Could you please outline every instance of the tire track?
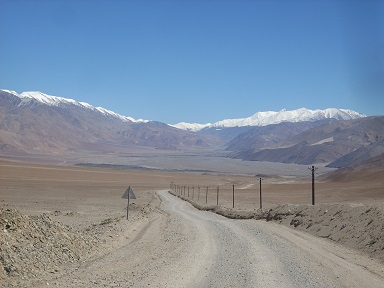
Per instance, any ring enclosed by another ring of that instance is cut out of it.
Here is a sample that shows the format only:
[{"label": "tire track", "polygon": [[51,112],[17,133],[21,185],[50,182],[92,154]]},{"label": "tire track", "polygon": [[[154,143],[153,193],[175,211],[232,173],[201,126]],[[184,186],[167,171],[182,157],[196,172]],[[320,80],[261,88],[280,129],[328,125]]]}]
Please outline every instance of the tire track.
[{"label": "tire track", "polygon": [[185,287],[191,288],[204,287],[322,287],[384,287],[384,280],[379,271],[383,269],[383,265],[373,268],[377,263],[363,257],[345,248],[332,244],[328,239],[322,239],[300,232],[291,230],[278,224],[252,220],[234,220],[209,212],[197,210],[187,203],[163,190],[156,192],[160,201],[158,208],[163,213],[157,213],[155,218],[142,227],[132,240],[128,239],[124,245],[79,270],[57,281],[55,286],[62,287]]}]

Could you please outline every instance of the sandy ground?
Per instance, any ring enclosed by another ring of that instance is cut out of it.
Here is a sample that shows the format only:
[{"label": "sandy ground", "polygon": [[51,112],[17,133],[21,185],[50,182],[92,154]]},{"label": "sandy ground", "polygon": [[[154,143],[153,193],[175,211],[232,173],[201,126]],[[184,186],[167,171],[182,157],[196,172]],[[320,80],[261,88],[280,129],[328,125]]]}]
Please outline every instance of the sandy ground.
[{"label": "sandy ground", "polygon": [[[3,287],[43,287],[55,285],[59,287],[254,287],[341,287],[383,287],[384,263],[356,250],[340,245],[333,239],[324,239],[274,223],[264,221],[227,219],[213,213],[198,211],[189,204],[165,192],[172,184],[189,187],[190,198],[201,204],[215,205],[217,200],[216,193],[218,184],[220,191],[219,203],[224,210],[233,206],[232,185],[235,185],[235,210],[249,212],[259,209],[258,178],[253,176],[201,173],[189,173],[79,167],[51,166],[8,161],[0,161],[0,199],[2,234],[1,253],[3,269],[0,279]],[[347,211],[352,206],[380,204],[384,202],[383,181],[379,179],[371,182],[317,183],[316,203],[342,203]],[[310,183],[290,177],[266,177],[263,181],[263,201],[265,209],[276,208],[279,203],[303,204],[310,204]],[[126,199],[121,198],[128,185],[132,187],[137,197],[130,205],[130,219],[126,220]],[[41,252],[43,265],[27,251],[49,251],[49,254]],[[297,213],[289,215],[290,223]],[[382,234],[383,226],[377,228]],[[30,244],[34,249],[25,249]],[[362,212],[350,210],[355,214]],[[207,199],[205,194],[208,185]]]}]

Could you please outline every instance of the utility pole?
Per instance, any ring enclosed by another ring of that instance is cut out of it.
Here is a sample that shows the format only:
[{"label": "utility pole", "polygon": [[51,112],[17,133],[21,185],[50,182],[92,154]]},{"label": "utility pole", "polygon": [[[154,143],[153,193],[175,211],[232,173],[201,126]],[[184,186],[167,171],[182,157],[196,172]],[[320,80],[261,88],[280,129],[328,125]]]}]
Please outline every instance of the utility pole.
[{"label": "utility pole", "polygon": [[262,210],[262,189],[261,185],[262,181],[262,178],[259,179],[259,184],[260,198],[260,210]]},{"label": "utility pole", "polygon": [[217,207],[219,203],[219,186],[217,186]]},{"label": "utility pole", "polygon": [[232,189],[233,187],[233,203],[232,208],[234,208],[235,196],[235,185],[233,185]]},{"label": "utility pole", "polygon": [[315,172],[318,168],[314,166],[308,167],[309,171],[310,169],[312,173],[312,204],[314,207],[315,203]]}]

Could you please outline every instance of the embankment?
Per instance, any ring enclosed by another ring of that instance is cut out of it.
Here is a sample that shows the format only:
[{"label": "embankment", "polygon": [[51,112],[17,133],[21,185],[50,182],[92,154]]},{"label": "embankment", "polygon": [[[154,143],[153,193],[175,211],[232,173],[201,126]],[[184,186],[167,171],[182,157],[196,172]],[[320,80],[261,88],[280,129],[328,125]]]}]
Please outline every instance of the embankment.
[{"label": "embankment", "polygon": [[273,221],[311,234],[319,237],[326,238],[346,246],[362,252],[372,257],[384,262],[384,205],[380,204],[376,205],[372,204],[320,204],[315,206],[309,205],[294,205],[290,204],[280,205],[268,210],[261,210],[247,211],[216,206],[206,206],[193,202],[192,200],[176,194],[170,191],[170,193],[184,200],[189,202],[198,209],[206,211],[210,211],[232,219],[251,219]]}]

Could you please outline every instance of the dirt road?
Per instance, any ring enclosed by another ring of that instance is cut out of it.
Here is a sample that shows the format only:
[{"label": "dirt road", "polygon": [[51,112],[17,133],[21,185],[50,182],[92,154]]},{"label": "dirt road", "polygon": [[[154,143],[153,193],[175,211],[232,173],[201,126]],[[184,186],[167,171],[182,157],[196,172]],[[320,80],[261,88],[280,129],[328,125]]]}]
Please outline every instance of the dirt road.
[{"label": "dirt road", "polygon": [[[189,204],[171,195],[166,191],[157,191],[161,201],[157,215],[134,229],[131,227],[125,232],[130,235],[111,252],[82,265],[77,270],[46,283],[40,284],[62,287],[360,287],[384,287],[384,268],[382,264],[327,240],[289,229],[281,225],[252,220],[231,220],[215,214],[196,210]],[[135,234],[128,233],[130,228]]]}]

